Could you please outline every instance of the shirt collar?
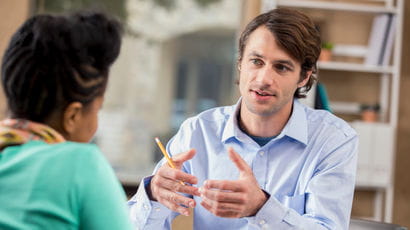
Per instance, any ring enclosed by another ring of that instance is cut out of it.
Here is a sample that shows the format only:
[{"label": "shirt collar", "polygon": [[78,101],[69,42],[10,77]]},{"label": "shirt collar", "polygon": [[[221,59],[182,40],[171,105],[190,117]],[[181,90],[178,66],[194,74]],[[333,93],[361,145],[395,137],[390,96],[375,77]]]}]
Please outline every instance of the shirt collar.
[{"label": "shirt collar", "polygon": [[233,113],[231,113],[229,118],[225,126],[222,136],[222,142],[228,141],[227,140],[232,137],[236,137],[239,140],[243,141],[250,138],[245,134],[245,133],[241,131],[238,125],[238,114],[240,110],[242,97],[240,98],[234,106],[233,109]]},{"label": "shirt collar", "polygon": [[280,135],[285,135],[298,141],[306,145],[307,145],[308,133],[307,117],[305,109],[303,105],[296,99],[295,99],[293,104],[293,108],[291,116],[283,130]]},{"label": "shirt collar", "polygon": [[[292,113],[290,118],[282,131],[278,136],[278,138],[285,136],[285,135],[302,143],[307,145],[307,138],[308,134],[306,113],[303,106],[296,100],[294,100]],[[238,125],[238,119],[237,119],[241,104],[241,97],[234,106],[233,111],[230,116],[225,126],[222,136],[222,142],[226,141],[230,138],[235,137],[239,140],[243,142],[251,142],[251,139],[248,135],[241,131]]]}]

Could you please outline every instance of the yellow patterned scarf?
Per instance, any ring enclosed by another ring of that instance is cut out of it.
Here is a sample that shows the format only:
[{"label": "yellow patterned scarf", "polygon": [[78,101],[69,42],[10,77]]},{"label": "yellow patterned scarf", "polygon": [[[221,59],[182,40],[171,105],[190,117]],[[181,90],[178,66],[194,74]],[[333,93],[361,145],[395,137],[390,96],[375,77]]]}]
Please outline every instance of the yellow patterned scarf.
[{"label": "yellow patterned scarf", "polygon": [[43,124],[21,119],[7,119],[0,122],[0,151],[9,146],[16,145],[20,145],[32,140],[41,140],[47,143],[57,143],[65,141],[64,137],[60,135],[57,131]]}]

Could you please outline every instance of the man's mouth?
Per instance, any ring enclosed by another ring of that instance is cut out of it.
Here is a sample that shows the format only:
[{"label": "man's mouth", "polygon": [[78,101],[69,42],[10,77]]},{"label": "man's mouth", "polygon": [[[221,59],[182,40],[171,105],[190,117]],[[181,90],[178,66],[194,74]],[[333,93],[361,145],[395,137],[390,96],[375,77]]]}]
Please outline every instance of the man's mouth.
[{"label": "man's mouth", "polygon": [[275,95],[269,92],[258,90],[250,90],[256,93],[257,95],[262,96],[273,96]]}]

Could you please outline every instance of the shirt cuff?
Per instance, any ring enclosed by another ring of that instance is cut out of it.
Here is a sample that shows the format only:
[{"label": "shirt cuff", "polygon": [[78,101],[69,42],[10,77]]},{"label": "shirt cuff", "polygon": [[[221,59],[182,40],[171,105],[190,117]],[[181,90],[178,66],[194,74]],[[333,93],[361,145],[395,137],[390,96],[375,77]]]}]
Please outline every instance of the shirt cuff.
[{"label": "shirt cuff", "polygon": [[128,202],[129,210],[130,208],[130,219],[134,222],[136,226],[142,227],[146,225],[149,218],[151,222],[156,220],[160,220],[162,221],[171,214],[172,211],[167,208],[163,205],[158,202],[150,200],[146,192],[146,186],[149,186],[151,180],[153,176],[145,177],[141,182],[137,192]]},{"label": "shirt cuff", "polygon": [[288,215],[289,209],[283,206],[275,197],[271,196],[269,198],[259,211],[257,213],[255,216],[247,217],[246,218],[251,225],[256,225],[258,228],[263,229],[271,229],[275,227],[273,226],[277,226],[284,221]]}]

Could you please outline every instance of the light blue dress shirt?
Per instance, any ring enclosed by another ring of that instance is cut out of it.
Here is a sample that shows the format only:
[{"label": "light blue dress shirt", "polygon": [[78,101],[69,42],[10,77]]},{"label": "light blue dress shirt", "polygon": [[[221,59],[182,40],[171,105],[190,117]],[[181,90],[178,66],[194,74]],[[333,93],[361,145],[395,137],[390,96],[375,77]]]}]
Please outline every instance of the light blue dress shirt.
[{"label": "light blue dress shirt", "polygon": [[[232,146],[250,166],[261,188],[271,196],[255,216],[234,219],[215,216],[200,205],[201,197],[194,197],[197,203],[194,213],[194,230],[225,229],[309,229],[348,229],[354,188],[357,159],[358,138],[356,132],[345,122],[326,111],[308,108],[295,100],[291,116],[281,133],[265,145],[261,147],[238,127],[237,116],[240,105],[240,100],[236,105],[211,109],[185,121],[176,135],[168,142],[167,149],[170,154],[177,154],[192,148],[196,149],[196,157],[184,163],[183,170],[198,177],[198,187],[202,186],[204,181],[208,179],[219,180],[237,180],[240,172],[228,157],[227,148]],[[131,218],[139,229],[170,229],[171,224],[177,213],[171,211],[158,202],[150,201],[146,195],[145,186],[140,186],[138,192],[129,202]],[[140,185],[147,185],[152,177],[146,177]],[[157,166],[155,171],[164,163],[163,159]]]}]

